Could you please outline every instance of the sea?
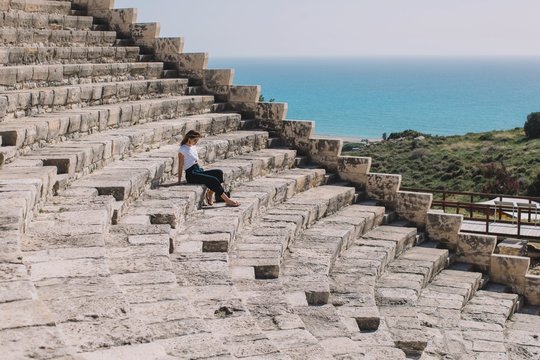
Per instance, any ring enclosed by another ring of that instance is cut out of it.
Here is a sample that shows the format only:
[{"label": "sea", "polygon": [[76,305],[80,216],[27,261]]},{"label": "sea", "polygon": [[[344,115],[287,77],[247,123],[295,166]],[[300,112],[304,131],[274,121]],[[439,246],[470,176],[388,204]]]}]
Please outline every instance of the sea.
[{"label": "sea", "polygon": [[288,102],[288,119],[303,120],[315,120],[315,134],[356,139],[380,139],[384,134],[411,129],[433,135],[456,135],[522,127],[529,113],[540,111],[540,58],[214,58],[210,57],[209,68],[231,68],[235,70],[234,85],[262,85],[262,95],[266,101]]}]

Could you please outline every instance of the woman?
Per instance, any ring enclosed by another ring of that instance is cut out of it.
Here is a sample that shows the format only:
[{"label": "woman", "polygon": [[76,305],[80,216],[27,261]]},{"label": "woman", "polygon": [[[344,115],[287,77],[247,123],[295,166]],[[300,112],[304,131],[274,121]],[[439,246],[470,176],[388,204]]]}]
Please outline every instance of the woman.
[{"label": "woman", "polygon": [[185,170],[187,183],[196,184],[203,184],[207,186],[207,190],[205,195],[206,201],[208,205],[213,205],[213,198],[215,193],[216,198],[220,198],[225,202],[226,206],[234,207],[238,207],[240,203],[229,198],[225,192],[222,185],[223,181],[223,171],[218,169],[210,170],[206,171],[198,165],[198,154],[196,145],[202,134],[191,129],[184,137],[178,150],[178,183],[181,183],[182,174]]}]

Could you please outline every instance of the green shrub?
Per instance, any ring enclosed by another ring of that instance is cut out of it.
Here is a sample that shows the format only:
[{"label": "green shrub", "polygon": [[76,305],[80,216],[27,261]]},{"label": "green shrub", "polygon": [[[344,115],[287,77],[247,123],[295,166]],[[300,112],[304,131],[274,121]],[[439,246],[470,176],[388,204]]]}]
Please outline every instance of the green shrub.
[{"label": "green shrub", "polygon": [[489,132],[488,133],[484,133],[479,136],[479,140],[484,141],[490,141],[494,139],[494,137],[493,133]]},{"label": "green shrub", "polygon": [[540,138],[540,112],[535,112],[530,114],[529,114],[526,121],[524,125],[524,131],[527,138],[530,139]]},{"label": "green shrub", "polygon": [[395,132],[390,133],[390,134],[387,139],[390,140],[398,139],[403,138],[415,138],[420,136],[429,137],[430,135],[419,132],[414,130],[409,129],[404,131],[393,133]]},{"label": "green shrub", "polygon": [[540,196],[540,173],[538,173],[535,179],[529,185],[527,189],[527,195],[532,196]]}]

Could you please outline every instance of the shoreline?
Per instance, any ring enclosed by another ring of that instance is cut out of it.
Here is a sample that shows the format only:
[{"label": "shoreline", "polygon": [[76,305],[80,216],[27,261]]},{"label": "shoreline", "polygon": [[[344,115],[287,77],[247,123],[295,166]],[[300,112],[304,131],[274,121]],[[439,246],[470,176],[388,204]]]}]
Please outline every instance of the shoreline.
[{"label": "shoreline", "polygon": [[383,139],[381,138],[356,137],[347,136],[335,135],[328,135],[316,134],[313,136],[317,138],[328,139],[341,139],[346,143],[373,143],[383,141]]}]

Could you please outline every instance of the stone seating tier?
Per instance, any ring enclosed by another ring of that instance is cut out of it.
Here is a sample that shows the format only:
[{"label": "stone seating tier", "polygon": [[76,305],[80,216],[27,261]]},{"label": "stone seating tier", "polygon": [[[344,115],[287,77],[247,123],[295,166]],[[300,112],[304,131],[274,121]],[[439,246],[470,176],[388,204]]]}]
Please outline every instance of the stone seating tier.
[{"label": "stone seating tier", "polygon": [[71,1],[54,1],[32,0],[0,0],[0,11],[20,11],[37,13],[54,14],[62,14],[67,15],[72,13],[72,6]]},{"label": "stone seating tier", "polygon": [[21,46],[35,46],[39,47],[43,46],[50,47],[72,47],[95,46],[111,46],[115,45],[117,40],[115,31],[73,30],[64,30],[13,28],[8,28],[4,27],[0,29],[0,46],[5,47],[10,47],[14,45]]},{"label": "stone seating tier", "polygon": [[8,101],[6,120],[12,117],[25,117],[76,108],[84,108],[90,105],[97,105],[121,103],[127,101],[134,101],[143,99],[160,98],[177,95],[185,95],[187,91],[187,80],[181,79],[159,79],[155,80],[134,80],[118,82],[98,83],[86,85],[77,85],[50,87],[31,90],[22,90],[3,92]]},{"label": "stone seating tier", "polygon": [[41,143],[54,143],[66,138],[76,137],[89,132],[103,131],[107,129],[129,126],[165,119],[172,119],[183,116],[208,113],[212,110],[213,100],[212,96],[173,96],[165,98],[148,99],[115,104],[94,106],[82,109],[69,110],[59,113],[48,113],[35,116],[10,119],[0,123],[0,135],[2,139],[2,146],[16,146],[18,150],[24,153],[32,147],[36,147]]},{"label": "stone seating tier", "polygon": [[102,63],[131,62],[139,61],[140,53],[140,48],[135,46],[96,46],[74,47],[61,47],[47,46],[31,47],[11,46],[7,48],[0,46],[0,64],[4,66],[32,65],[53,64],[98,64]]},{"label": "stone seating tier", "polygon": [[15,11],[0,11],[0,27],[24,28],[45,29],[56,29],[79,30],[94,30],[94,19],[90,16],[79,16],[60,14],[55,14],[28,12],[19,10]]},{"label": "stone seating tier", "polygon": [[81,64],[18,66],[0,67],[0,85],[3,85],[4,91],[29,89],[34,90],[54,86],[98,83],[104,83],[125,80],[159,79],[163,74],[163,64],[156,62],[147,63],[141,62],[134,63]]}]

